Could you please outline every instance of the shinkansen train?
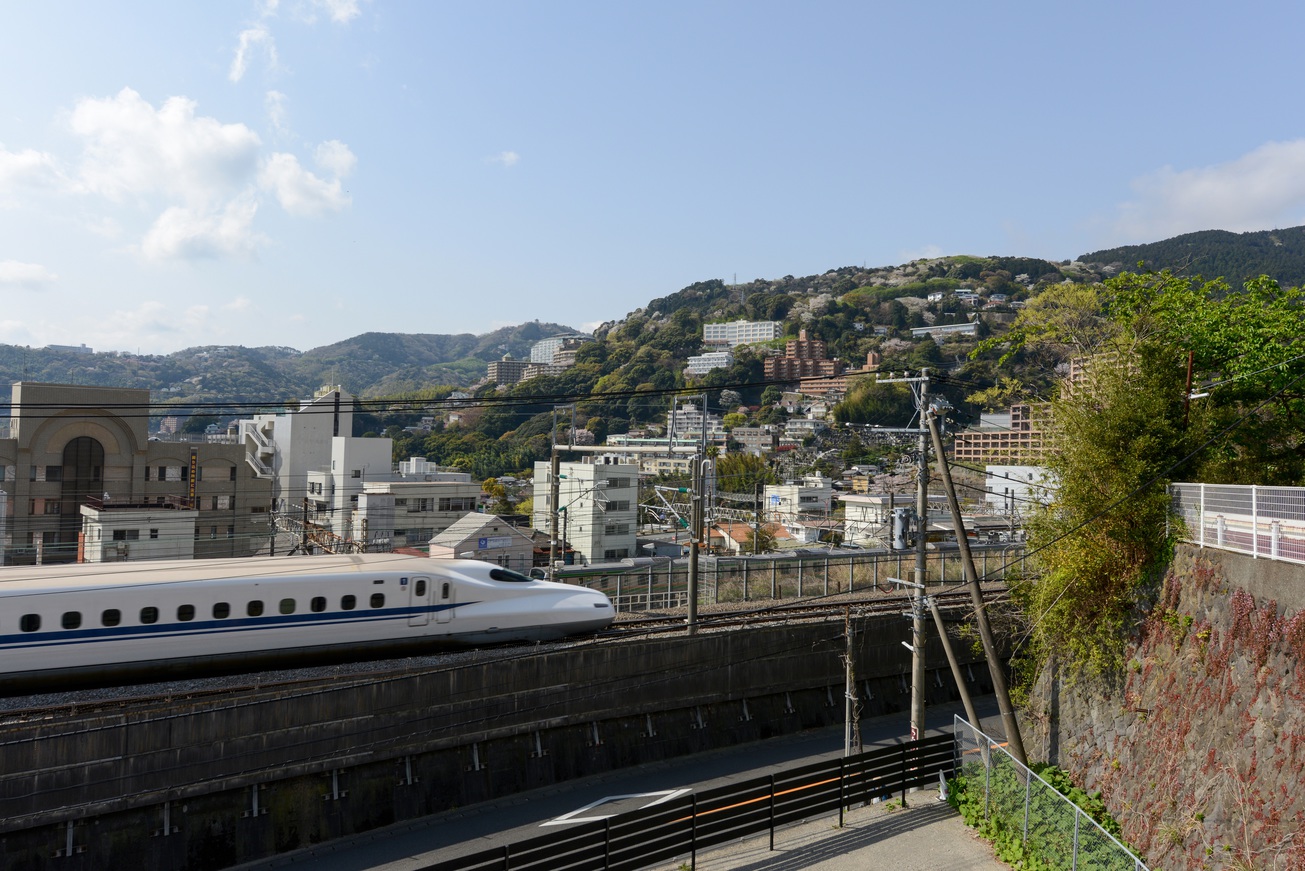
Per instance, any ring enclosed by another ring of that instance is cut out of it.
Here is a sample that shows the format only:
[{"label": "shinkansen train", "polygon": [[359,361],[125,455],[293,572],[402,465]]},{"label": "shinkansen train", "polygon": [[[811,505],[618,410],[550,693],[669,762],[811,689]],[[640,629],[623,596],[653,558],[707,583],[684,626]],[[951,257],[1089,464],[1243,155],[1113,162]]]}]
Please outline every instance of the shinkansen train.
[{"label": "shinkansen train", "polygon": [[33,692],[65,686],[154,681],[199,673],[288,666],[321,660],[339,661],[414,653],[443,644],[465,645],[550,640],[602,630],[612,623],[615,611],[606,595],[580,587],[538,580],[482,561],[440,560],[391,554],[365,554],[219,560],[151,561],[0,569],[0,693]]}]

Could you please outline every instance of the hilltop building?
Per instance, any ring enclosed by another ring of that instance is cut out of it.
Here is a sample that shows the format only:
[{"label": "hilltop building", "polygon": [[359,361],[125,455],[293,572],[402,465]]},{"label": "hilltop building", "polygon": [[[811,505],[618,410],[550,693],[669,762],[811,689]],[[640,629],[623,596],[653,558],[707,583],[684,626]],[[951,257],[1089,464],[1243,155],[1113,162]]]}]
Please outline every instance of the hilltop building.
[{"label": "hilltop building", "polygon": [[799,338],[787,341],[784,357],[767,357],[764,362],[764,376],[767,381],[799,381],[800,379],[816,377],[827,378],[841,375],[847,366],[843,361],[828,358],[826,344],[823,340],[808,338],[806,329],[799,331]]},{"label": "hilltop building", "polygon": [[780,337],[782,326],[778,321],[761,321],[755,322],[740,320],[727,323],[711,323],[703,325],[703,344],[710,346],[722,346],[730,348],[746,344],[771,341]]}]

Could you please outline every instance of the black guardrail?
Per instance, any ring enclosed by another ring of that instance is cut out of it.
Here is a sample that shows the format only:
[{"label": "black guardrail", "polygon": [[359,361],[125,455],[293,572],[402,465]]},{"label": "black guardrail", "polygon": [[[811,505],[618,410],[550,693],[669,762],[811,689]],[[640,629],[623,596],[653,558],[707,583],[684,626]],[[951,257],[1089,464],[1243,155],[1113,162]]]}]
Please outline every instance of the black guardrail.
[{"label": "black guardrail", "polygon": [[836,760],[806,765],[769,776],[681,796],[644,809],[575,825],[556,832],[473,854],[422,866],[416,871],[632,871],[687,855],[696,857],[697,851],[769,831],[772,850],[777,827],[837,812],[841,826],[844,808],[900,793],[904,801],[907,789],[938,783],[938,775],[952,776],[955,766],[954,738],[949,733]]}]

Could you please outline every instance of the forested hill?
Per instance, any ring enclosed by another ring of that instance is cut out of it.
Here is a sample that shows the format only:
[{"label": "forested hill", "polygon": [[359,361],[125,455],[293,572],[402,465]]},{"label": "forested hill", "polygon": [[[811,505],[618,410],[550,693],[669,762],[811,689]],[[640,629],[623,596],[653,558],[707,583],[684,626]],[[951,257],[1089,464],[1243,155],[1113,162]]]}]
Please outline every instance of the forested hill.
[{"label": "forested hill", "polygon": [[1286,229],[1237,233],[1219,230],[1200,231],[1153,243],[1102,250],[1082,255],[1079,259],[1082,263],[1135,272],[1140,261],[1149,269],[1168,269],[1187,276],[1200,275],[1208,279],[1221,277],[1236,288],[1248,279],[1267,274],[1285,287],[1305,286],[1305,226]]}]

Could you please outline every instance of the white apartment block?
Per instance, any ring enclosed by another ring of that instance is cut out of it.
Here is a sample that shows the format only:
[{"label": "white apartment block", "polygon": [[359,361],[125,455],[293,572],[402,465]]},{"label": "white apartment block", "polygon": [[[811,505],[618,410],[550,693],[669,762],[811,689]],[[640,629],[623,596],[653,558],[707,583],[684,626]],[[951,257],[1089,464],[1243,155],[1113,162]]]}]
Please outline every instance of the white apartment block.
[{"label": "white apartment block", "polygon": [[572,334],[561,336],[556,336],[543,339],[533,345],[530,352],[530,363],[552,364],[556,353],[569,343],[576,345],[585,342],[593,341],[592,337],[578,334]]},{"label": "white apartment block", "polygon": [[1047,505],[1051,500],[1056,486],[1054,479],[1045,467],[1026,465],[986,465],[985,501],[991,509],[1005,513],[1026,514],[1037,504]]},{"label": "white apartment block", "polygon": [[412,547],[422,547],[470,513],[476,512],[480,494],[480,484],[471,482],[469,474],[462,473],[465,480],[431,480],[411,479],[392,481],[366,482],[359,496],[353,520],[354,537],[378,549]]},{"label": "white apartment block", "polygon": [[911,329],[912,338],[932,337],[935,341],[940,342],[949,336],[978,336],[978,322],[966,322],[953,324],[937,325]]},{"label": "white apartment block", "polygon": [[740,320],[736,322],[708,324],[703,325],[703,342],[707,345],[724,345],[730,347],[753,343],[770,341],[779,338],[781,334],[781,323],[773,321],[755,322]]},{"label": "white apartment block", "polygon": [[734,360],[732,353],[728,350],[709,352],[700,355],[688,357],[685,374],[692,376],[705,374],[715,369],[727,368],[733,364]]},{"label": "white apartment block", "polygon": [[694,404],[686,404],[677,407],[668,413],[668,432],[673,433],[676,438],[699,439],[705,430],[709,439],[724,438],[723,418],[719,415],[704,411]]},{"label": "white apartment block", "polygon": [[816,474],[803,477],[800,481],[779,485],[766,485],[764,493],[764,510],[767,518],[782,522],[805,515],[828,515],[831,507],[833,490],[831,479]]},{"label": "white apartment block", "polygon": [[[572,463],[560,463],[557,501],[559,556],[562,550],[560,543],[565,539],[585,563],[616,561],[637,556],[635,537],[638,505],[638,467],[632,464],[616,463]],[[532,527],[550,533],[554,507],[551,501],[550,463],[541,461],[535,464]]]}]

